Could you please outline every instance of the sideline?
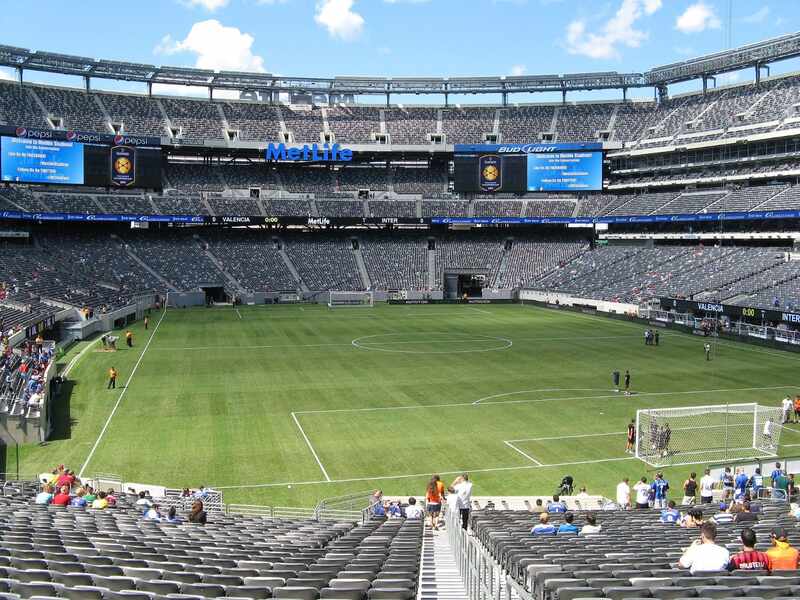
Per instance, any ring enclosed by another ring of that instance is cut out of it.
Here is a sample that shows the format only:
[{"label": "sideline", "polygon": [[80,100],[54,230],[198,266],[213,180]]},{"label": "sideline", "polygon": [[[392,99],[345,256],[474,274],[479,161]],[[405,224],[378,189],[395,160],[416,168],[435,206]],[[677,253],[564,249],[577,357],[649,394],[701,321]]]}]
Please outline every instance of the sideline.
[{"label": "sideline", "polygon": [[148,349],[167,313],[167,308],[165,307],[159,320],[156,324],[151,335],[144,347],[112,409],[106,421],[79,472],[78,477],[79,479],[83,478],[84,473],[91,460],[123,399],[130,386],[134,376],[140,365],[144,356]]},{"label": "sideline", "polygon": [[308,437],[302,427],[294,412],[292,412],[291,416],[300,432],[308,447],[321,470],[323,475],[328,483],[331,479],[323,465],[317,453],[313,447]]}]

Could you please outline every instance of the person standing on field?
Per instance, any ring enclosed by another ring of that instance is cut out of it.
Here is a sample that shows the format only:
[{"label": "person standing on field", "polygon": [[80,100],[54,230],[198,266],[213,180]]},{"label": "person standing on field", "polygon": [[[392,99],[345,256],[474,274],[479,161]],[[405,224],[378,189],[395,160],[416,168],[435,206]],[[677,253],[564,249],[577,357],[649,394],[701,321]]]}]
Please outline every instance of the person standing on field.
[{"label": "person standing on field", "polygon": [[705,343],[704,345],[704,349],[706,361],[710,361],[711,359],[711,347],[709,343]]},{"label": "person standing on field", "polygon": [[133,347],[133,335],[131,331],[127,330],[125,334],[126,341],[126,345],[130,348]]},{"label": "person standing on field", "polygon": [[149,316],[145,315],[144,318],[144,326],[145,330],[147,330],[149,326]]},{"label": "person standing on field", "polygon": [[631,378],[629,370],[626,369],[624,377],[624,381],[625,393],[626,396],[630,395],[630,382]]},{"label": "person standing on field", "polygon": [[118,375],[117,370],[112,366],[109,370],[109,378],[108,382],[107,389],[116,389],[116,382]]},{"label": "person standing on field", "polygon": [[634,452],[634,447],[636,439],[636,428],[635,419],[631,419],[627,429],[627,434],[626,453],[630,454]]}]

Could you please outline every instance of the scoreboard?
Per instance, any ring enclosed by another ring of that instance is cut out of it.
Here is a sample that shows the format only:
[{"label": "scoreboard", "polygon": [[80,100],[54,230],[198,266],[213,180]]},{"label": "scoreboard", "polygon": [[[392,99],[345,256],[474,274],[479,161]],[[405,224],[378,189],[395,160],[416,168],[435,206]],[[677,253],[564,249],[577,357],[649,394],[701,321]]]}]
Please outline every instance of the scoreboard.
[{"label": "scoreboard", "polygon": [[519,193],[532,192],[566,191],[570,192],[602,190],[603,176],[603,155],[601,143],[581,144],[456,145],[454,156],[454,188],[456,192],[486,193],[501,192]]},{"label": "scoreboard", "polygon": [[38,130],[23,128],[3,127],[0,131],[0,181],[8,183],[20,183],[129,188],[135,187],[156,189],[161,187],[161,151],[159,138],[120,136],[63,131]]}]

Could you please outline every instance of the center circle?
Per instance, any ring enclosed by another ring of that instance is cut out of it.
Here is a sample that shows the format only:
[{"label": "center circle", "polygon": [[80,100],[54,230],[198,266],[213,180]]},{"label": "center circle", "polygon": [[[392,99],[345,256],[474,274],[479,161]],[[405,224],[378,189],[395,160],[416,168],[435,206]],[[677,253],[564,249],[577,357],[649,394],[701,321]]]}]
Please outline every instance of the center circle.
[{"label": "center circle", "polygon": [[413,354],[450,354],[473,353],[505,350],[513,345],[512,340],[502,337],[468,333],[436,332],[421,332],[419,333],[394,333],[363,336],[352,340],[351,344],[355,347],[365,350],[394,353]]}]

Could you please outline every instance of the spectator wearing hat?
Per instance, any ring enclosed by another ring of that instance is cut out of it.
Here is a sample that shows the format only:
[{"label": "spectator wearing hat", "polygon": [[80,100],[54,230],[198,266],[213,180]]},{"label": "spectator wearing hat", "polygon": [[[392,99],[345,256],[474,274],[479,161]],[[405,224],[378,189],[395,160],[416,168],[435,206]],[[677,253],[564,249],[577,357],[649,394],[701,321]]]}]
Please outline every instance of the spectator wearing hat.
[{"label": "spectator wearing hat", "polygon": [[782,527],[776,527],[771,533],[771,538],[772,546],[766,553],[769,558],[771,566],[773,570],[794,570],[798,569],[800,556],[800,552],[796,549],[790,546],[786,529]]}]

